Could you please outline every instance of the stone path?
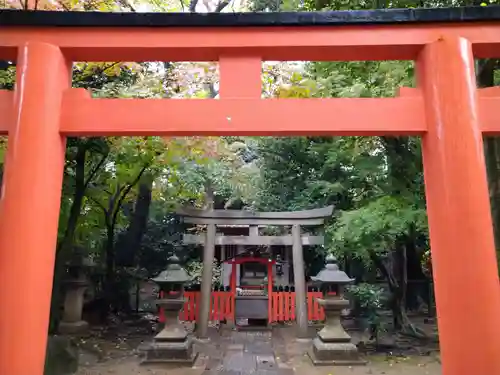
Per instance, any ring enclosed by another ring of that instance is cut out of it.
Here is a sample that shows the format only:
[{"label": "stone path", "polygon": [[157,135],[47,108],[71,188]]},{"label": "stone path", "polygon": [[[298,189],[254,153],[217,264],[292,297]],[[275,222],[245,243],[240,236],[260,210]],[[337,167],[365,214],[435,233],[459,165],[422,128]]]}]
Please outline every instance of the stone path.
[{"label": "stone path", "polygon": [[201,375],[294,375],[293,369],[289,368],[284,368],[277,359],[278,355],[273,347],[273,341],[271,332],[241,332],[228,330],[222,332],[217,345],[212,345],[212,350],[210,350],[210,343],[207,343],[204,351],[205,358],[205,370]]}]

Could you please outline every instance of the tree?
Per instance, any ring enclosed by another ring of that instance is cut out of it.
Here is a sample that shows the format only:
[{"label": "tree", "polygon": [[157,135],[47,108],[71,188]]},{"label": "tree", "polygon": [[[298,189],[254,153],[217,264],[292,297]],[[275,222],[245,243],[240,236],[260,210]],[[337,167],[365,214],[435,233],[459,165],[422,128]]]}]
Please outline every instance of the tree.
[{"label": "tree", "polygon": [[[382,274],[388,283],[392,293],[391,307],[393,311],[395,328],[421,337],[421,332],[410,323],[406,315],[408,270],[424,278],[419,259],[427,246],[427,233],[419,141],[408,137],[375,137],[309,138],[296,139],[269,139],[260,143],[261,186],[259,204],[264,207],[278,209],[285,207],[291,209],[310,208],[334,203],[338,214],[326,228],[329,239],[328,250],[336,253],[344,259],[356,259],[367,268],[375,268]],[[288,84],[280,86],[273,94],[279,97],[388,97],[394,95],[399,86],[412,86],[413,66],[410,62],[396,61],[377,62],[313,62],[295,66],[294,71],[288,75]],[[305,2],[302,10],[320,10],[369,9],[378,4],[367,2],[346,5],[335,1],[323,2]],[[367,273],[361,273],[361,280]]]}]

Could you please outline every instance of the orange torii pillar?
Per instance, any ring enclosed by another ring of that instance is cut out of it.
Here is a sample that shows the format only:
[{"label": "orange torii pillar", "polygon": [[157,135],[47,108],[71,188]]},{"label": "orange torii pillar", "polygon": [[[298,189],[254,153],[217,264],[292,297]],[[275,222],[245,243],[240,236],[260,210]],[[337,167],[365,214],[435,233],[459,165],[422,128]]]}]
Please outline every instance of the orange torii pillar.
[{"label": "orange torii pillar", "polygon": [[424,97],[428,130],[423,137],[423,160],[437,312],[443,375],[487,375],[500,374],[500,288],[492,223],[477,92],[471,43],[466,39],[456,36],[444,36],[424,47],[417,62],[420,88]]},{"label": "orange torii pillar", "polygon": [[2,304],[0,311],[0,375],[43,375],[50,309],[63,173],[65,158],[65,139],[60,135],[59,128],[62,94],[70,85],[70,66],[57,46],[40,43],[29,43],[19,48],[18,57],[13,123],[9,131],[7,158],[3,180],[2,199],[2,224],[0,228],[0,300]]}]

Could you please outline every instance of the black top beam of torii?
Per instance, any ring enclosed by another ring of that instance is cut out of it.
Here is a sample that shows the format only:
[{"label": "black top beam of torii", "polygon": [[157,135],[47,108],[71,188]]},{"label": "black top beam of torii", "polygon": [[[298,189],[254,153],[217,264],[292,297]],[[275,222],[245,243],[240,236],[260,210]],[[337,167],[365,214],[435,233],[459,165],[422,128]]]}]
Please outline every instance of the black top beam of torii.
[{"label": "black top beam of torii", "polygon": [[259,12],[237,13],[139,13],[89,12],[33,11],[7,10],[0,10],[0,27],[22,26],[41,27],[187,27],[248,27],[261,26],[272,27],[295,26],[340,26],[398,24],[415,24],[500,21],[500,6],[495,6],[481,7],[427,8],[407,9],[387,9],[344,11],[298,12]]}]

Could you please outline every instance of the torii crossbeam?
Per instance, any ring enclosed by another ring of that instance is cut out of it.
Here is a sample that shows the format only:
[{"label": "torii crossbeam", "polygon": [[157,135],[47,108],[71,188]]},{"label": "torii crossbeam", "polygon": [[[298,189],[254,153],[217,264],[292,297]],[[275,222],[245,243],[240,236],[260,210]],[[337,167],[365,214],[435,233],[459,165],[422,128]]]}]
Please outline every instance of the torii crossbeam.
[{"label": "torii crossbeam", "polygon": [[[65,150],[65,136],[150,135],[420,135],[423,141],[423,156],[443,371],[443,375],[500,375],[500,290],[481,135],[500,133],[500,91],[495,88],[478,90],[475,83],[474,58],[498,57],[500,53],[500,7],[470,8],[305,13],[221,14],[130,14],[0,11],[0,59],[17,59],[17,85],[14,93],[0,93],[0,133],[10,135],[0,209],[0,375],[43,375]],[[266,60],[390,60],[416,60],[419,79],[417,89],[403,90],[398,98],[364,99],[261,99],[261,61]],[[220,62],[220,100],[161,100],[93,99],[85,91],[71,88],[71,61],[205,61]]]}]

